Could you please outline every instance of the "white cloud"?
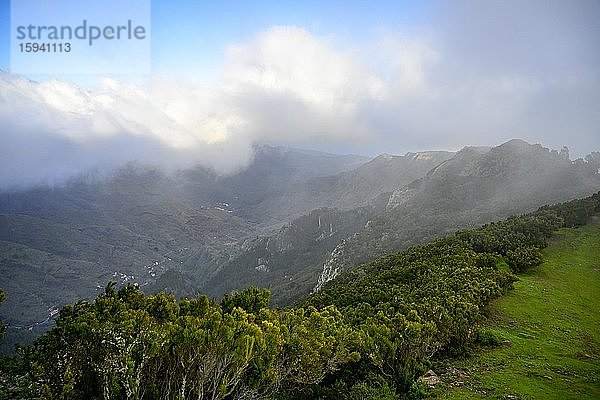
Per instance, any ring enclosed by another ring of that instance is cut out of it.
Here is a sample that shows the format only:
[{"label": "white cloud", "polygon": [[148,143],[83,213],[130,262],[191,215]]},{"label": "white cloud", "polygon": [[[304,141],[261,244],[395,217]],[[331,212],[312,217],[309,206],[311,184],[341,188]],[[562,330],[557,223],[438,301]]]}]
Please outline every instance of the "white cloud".
[{"label": "white cloud", "polygon": [[356,59],[326,39],[315,37],[306,30],[295,27],[274,27],[249,41],[229,48],[227,61],[222,78],[222,87],[246,121],[250,130],[260,139],[273,140],[316,141],[341,140],[356,137],[371,137],[372,133],[355,116],[362,103],[366,100],[380,98],[386,85],[378,76],[371,73]]},{"label": "white cloud", "polygon": [[[106,79],[95,89],[83,89],[72,83],[55,80],[32,82],[24,78],[4,73],[0,76],[0,121],[4,126],[2,138],[6,144],[2,149],[0,188],[17,183],[32,184],[57,181],[85,169],[118,165],[131,160],[174,168],[199,163],[225,173],[244,166],[250,160],[252,143],[267,141],[272,143],[309,142],[337,142],[354,138],[370,139],[374,134],[356,118],[358,109],[364,101],[378,98],[385,84],[376,76],[368,73],[358,61],[335,49],[326,41],[311,35],[308,31],[294,27],[276,27],[229,49],[226,65],[218,81],[211,87],[193,85],[189,82],[165,81],[154,77],[143,86]],[[50,150],[61,154],[50,158],[42,156]],[[34,139],[41,135],[45,140],[40,142]],[[26,155],[15,162],[16,155]],[[15,165],[23,167],[16,171]]]},{"label": "white cloud", "polygon": [[91,169],[116,167],[131,160],[171,168],[185,167],[198,163],[226,173],[241,167],[251,158],[251,139],[241,135],[235,115],[221,113],[218,103],[213,103],[211,91],[189,85],[153,80],[143,87],[107,80],[96,89],[86,90],[68,82],[52,80],[37,83],[18,76],[3,73],[0,77],[0,117],[2,147],[0,151],[0,187],[23,186],[57,182]]},{"label": "white cloud", "polygon": [[435,98],[438,93],[436,88],[430,84],[428,73],[441,62],[441,55],[427,39],[421,38],[408,37],[392,31],[382,31],[376,46],[378,66],[386,69],[380,72],[387,75],[388,81],[385,86],[387,96],[401,96],[406,98],[417,97]]},{"label": "white cloud", "polygon": [[335,49],[333,44],[324,39],[318,38],[301,28],[281,26],[273,28],[259,35],[247,43],[230,47],[228,54],[229,60],[224,76],[225,85],[234,92],[245,86],[259,88],[268,92],[293,96],[307,105],[326,112],[344,112],[351,105],[356,105],[366,97],[375,97],[383,88],[383,82],[377,77],[368,74],[357,61],[341,51]]},{"label": "white cloud", "polygon": [[[360,46],[327,37],[318,37],[303,28],[279,26],[260,33],[245,42],[230,46],[218,79],[210,86],[153,78],[141,85],[105,79],[98,87],[86,90],[68,82],[53,80],[39,82],[0,72],[0,188],[58,182],[88,169],[110,168],[132,160],[176,169],[198,163],[226,173],[242,167],[252,158],[252,143],[261,142],[328,147],[357,152],[396,152],[437,148],[457,148],[471,144],[496,144],[515,136],[552,146],[575,145],[575,154],[598,148],[600,86],[597,45],[584,35],[591,19],[552,11],[554,19],[566,14],[570,16],[559,24],[548,24],[537,14],[512,23],[513,34],[505,39],[502,28],[512,13],[458,6],[437,20],[436,28],[424,34],[382,30],[376,39]],[[499,19],[483,37],[477,37],[483,14]],[[556,39],[558,48],[567,51],[563,58],[552,53],[548,37]],[[558,25],[558,33],[570,32],[568,37],[548,34]],[[545,51],[536,54],[537,44]]]}]

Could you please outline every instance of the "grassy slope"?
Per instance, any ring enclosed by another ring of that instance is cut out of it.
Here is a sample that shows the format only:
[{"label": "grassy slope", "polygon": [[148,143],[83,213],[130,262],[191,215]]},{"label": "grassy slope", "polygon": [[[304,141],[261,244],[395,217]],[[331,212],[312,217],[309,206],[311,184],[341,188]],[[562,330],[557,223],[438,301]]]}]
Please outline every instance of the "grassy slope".
[{"label": "grassy slope", "polygon": [[545,251],[545,260],[542,265],[529,273],[520,276],[520,281],[515,283],[515,289],[494,304],[493,316],[487,329],[509,342],[498,348],[484,351],[466,360],[452,362],[451,366],[466,372],[469,376],[464,379],[465,385],[449,388],[452,376],[441,377],[447,383],[436,390],[440,399],[504,399],[511,395],[523,399],[600,399],[600,222],[582,228],[561,230],[553,243]]}]

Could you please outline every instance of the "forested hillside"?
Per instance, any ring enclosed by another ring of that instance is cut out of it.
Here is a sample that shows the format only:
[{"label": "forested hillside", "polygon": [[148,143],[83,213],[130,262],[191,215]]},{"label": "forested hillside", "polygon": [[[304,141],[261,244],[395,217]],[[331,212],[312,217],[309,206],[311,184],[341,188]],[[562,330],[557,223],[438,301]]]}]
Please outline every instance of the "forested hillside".
[{"label": "forested hillside", "polygon": [[477,324],[488,303],[509,290],[516,279],[514,274],[541,263],[541,249],[558,227],[584,225],[600,210],[600,192],[591,197],[541,209],[533,213],[468,230],[377,260],[342,274],[304,302],[300,307],[279,309],[269,308],[269,291],[251,287],[224,297],[219,304],[203,296],[178,301],[172,296],[162,293],[146,296],[136,286],[128,285],[117,290],[111,283],[95,301],[80,301],[62,308],[56,326],[30,346],[20,348],[16,356],[3,359],[1,385],[3,398],[124,398],[131,399],[184,398],[188,399],[295,398],[415,398],[422,394],[422,386],[415,381],[437,357],[463,352],[478,338]]},{"label": "forested hillside", "polygon": [[[343,210],[316,210],[291,222],[280,230],[263,235],[256,240],[249,240],[241,251],[215,271],[209,280],[202,280],[201,291],[218,298],[229,291],[251,285],[270,288],[275,305],[288,305],[297,302],[341,272],[379,257],[450,234],[459,228],[474,227],[512,215],[530,212],[543,205],[588,196],[600,189],[600,159],[595,152],[585,159],[570,161],[567,148],[559,152],[516,139],[494,147],[466,147],[457,153],[427,152],[397,156],[382,155],[356,169],[333,177],[315,178],[291,191],[288,202],[293,209],[296,194],[298,204],[308,204],[311,197],[316,205],[320,201]],[[366,204],[362,207],[346,210],[349,204]],[[422,174],[408,183],[406,179]],[[429,172],[422,172],[429,165]],[[198,270],[203,278],[203,270]]]},{"label": "forested hillside", "polygon": [[275,302],[279,305],[286,305],[298,300],[299,293],[303,293],[314,284],[314,279],[322,267],[323,260],[336,246],[340,241],[358,231],[384,207],[380,206],[367,206],[344,211],[333,209],[317,209],[306,215],[296,219],[273,234],[248,240],[240,254],[220,267],[218,271],[201,285],[201,291],[210,297],[221,298],[223,294],[251,285],[268,288],[276,295]]}]

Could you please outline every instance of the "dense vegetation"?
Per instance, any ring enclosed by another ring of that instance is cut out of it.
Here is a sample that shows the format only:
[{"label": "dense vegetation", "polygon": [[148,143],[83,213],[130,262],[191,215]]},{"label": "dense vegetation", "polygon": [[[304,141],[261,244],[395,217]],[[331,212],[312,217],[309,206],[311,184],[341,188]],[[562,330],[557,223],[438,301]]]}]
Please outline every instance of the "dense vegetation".
[{"label": "dense vegetation", "polygon": [[80,301],[62,308],[56,326],[30,346],[19,348],[17,355],[2,362],[1,393],[5,398],[249,399],[258,398],[377,398],[420,397],[423,388],[415,381],[434,358],[442,354],[460,353],[476,339],[478,322],[486,305],[509,289],[516,278],[512,272],[524,270],[541,262],[540,248],[558,227],[585,224],[592,215],[600,210],[599,193],[589,198],[543,208],[534,213],[487,225],[474,230],[463,230],[454,235],[383,258],[343,274],[295,308],[275,309],[268,308],[270,292],[252,287],[227,296],[218,304],[204,296],[178,301],[162,292],[148,297],[132,284],[117,290],[111,283],[95,301]]},{"label": "dense vegetation", "polygon": [[494,400],[511,398],[553,400],[596,400],[600,398],[600,293],[600,276],[598,267],[600,258],[600,223],[592,223],[582,227],[561,229],[554,234],[547,248],[543,250],[544,259],[541,265],[519,275],[519,281],[514,283],[514,289],[491,304],[481,324],[477,348],[471,350],[468,357],[456,357],[436,360],[431,367],[441,381],[433,391],[440,400]]}]

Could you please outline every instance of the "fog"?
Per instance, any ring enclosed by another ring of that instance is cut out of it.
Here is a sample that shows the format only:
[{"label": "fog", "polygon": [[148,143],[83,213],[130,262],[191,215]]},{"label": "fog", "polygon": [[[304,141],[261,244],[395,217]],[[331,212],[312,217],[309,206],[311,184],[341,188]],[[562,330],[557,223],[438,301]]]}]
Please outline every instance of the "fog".
[{"label": "fog", "polygon": [[252,145],[258,142],[370,155],[432,149],[456,150],[466,145],[494,145],[515,137],[554,148],[569,146],[572,155],[581,156],[600,148],[600,3],[591,1],[555,2],[467,2],[438,3],[427,21],[413,27],[383,27],[360,44],[342,36],[320,36],[300,26],[274,26],[227,48],[215,81],[205,84],[151,75],[145,83],[132,83],[116,78],[105,78],[94,87],[80,87],[70,81],[50,80],[35,82],[7,72],[0,72],[0,189],[24,188],[32,185],[56,184],[90,170],[107,170],[132,160],[173,170],[199,164],[227,174],[244,167],[252,159]]}]

